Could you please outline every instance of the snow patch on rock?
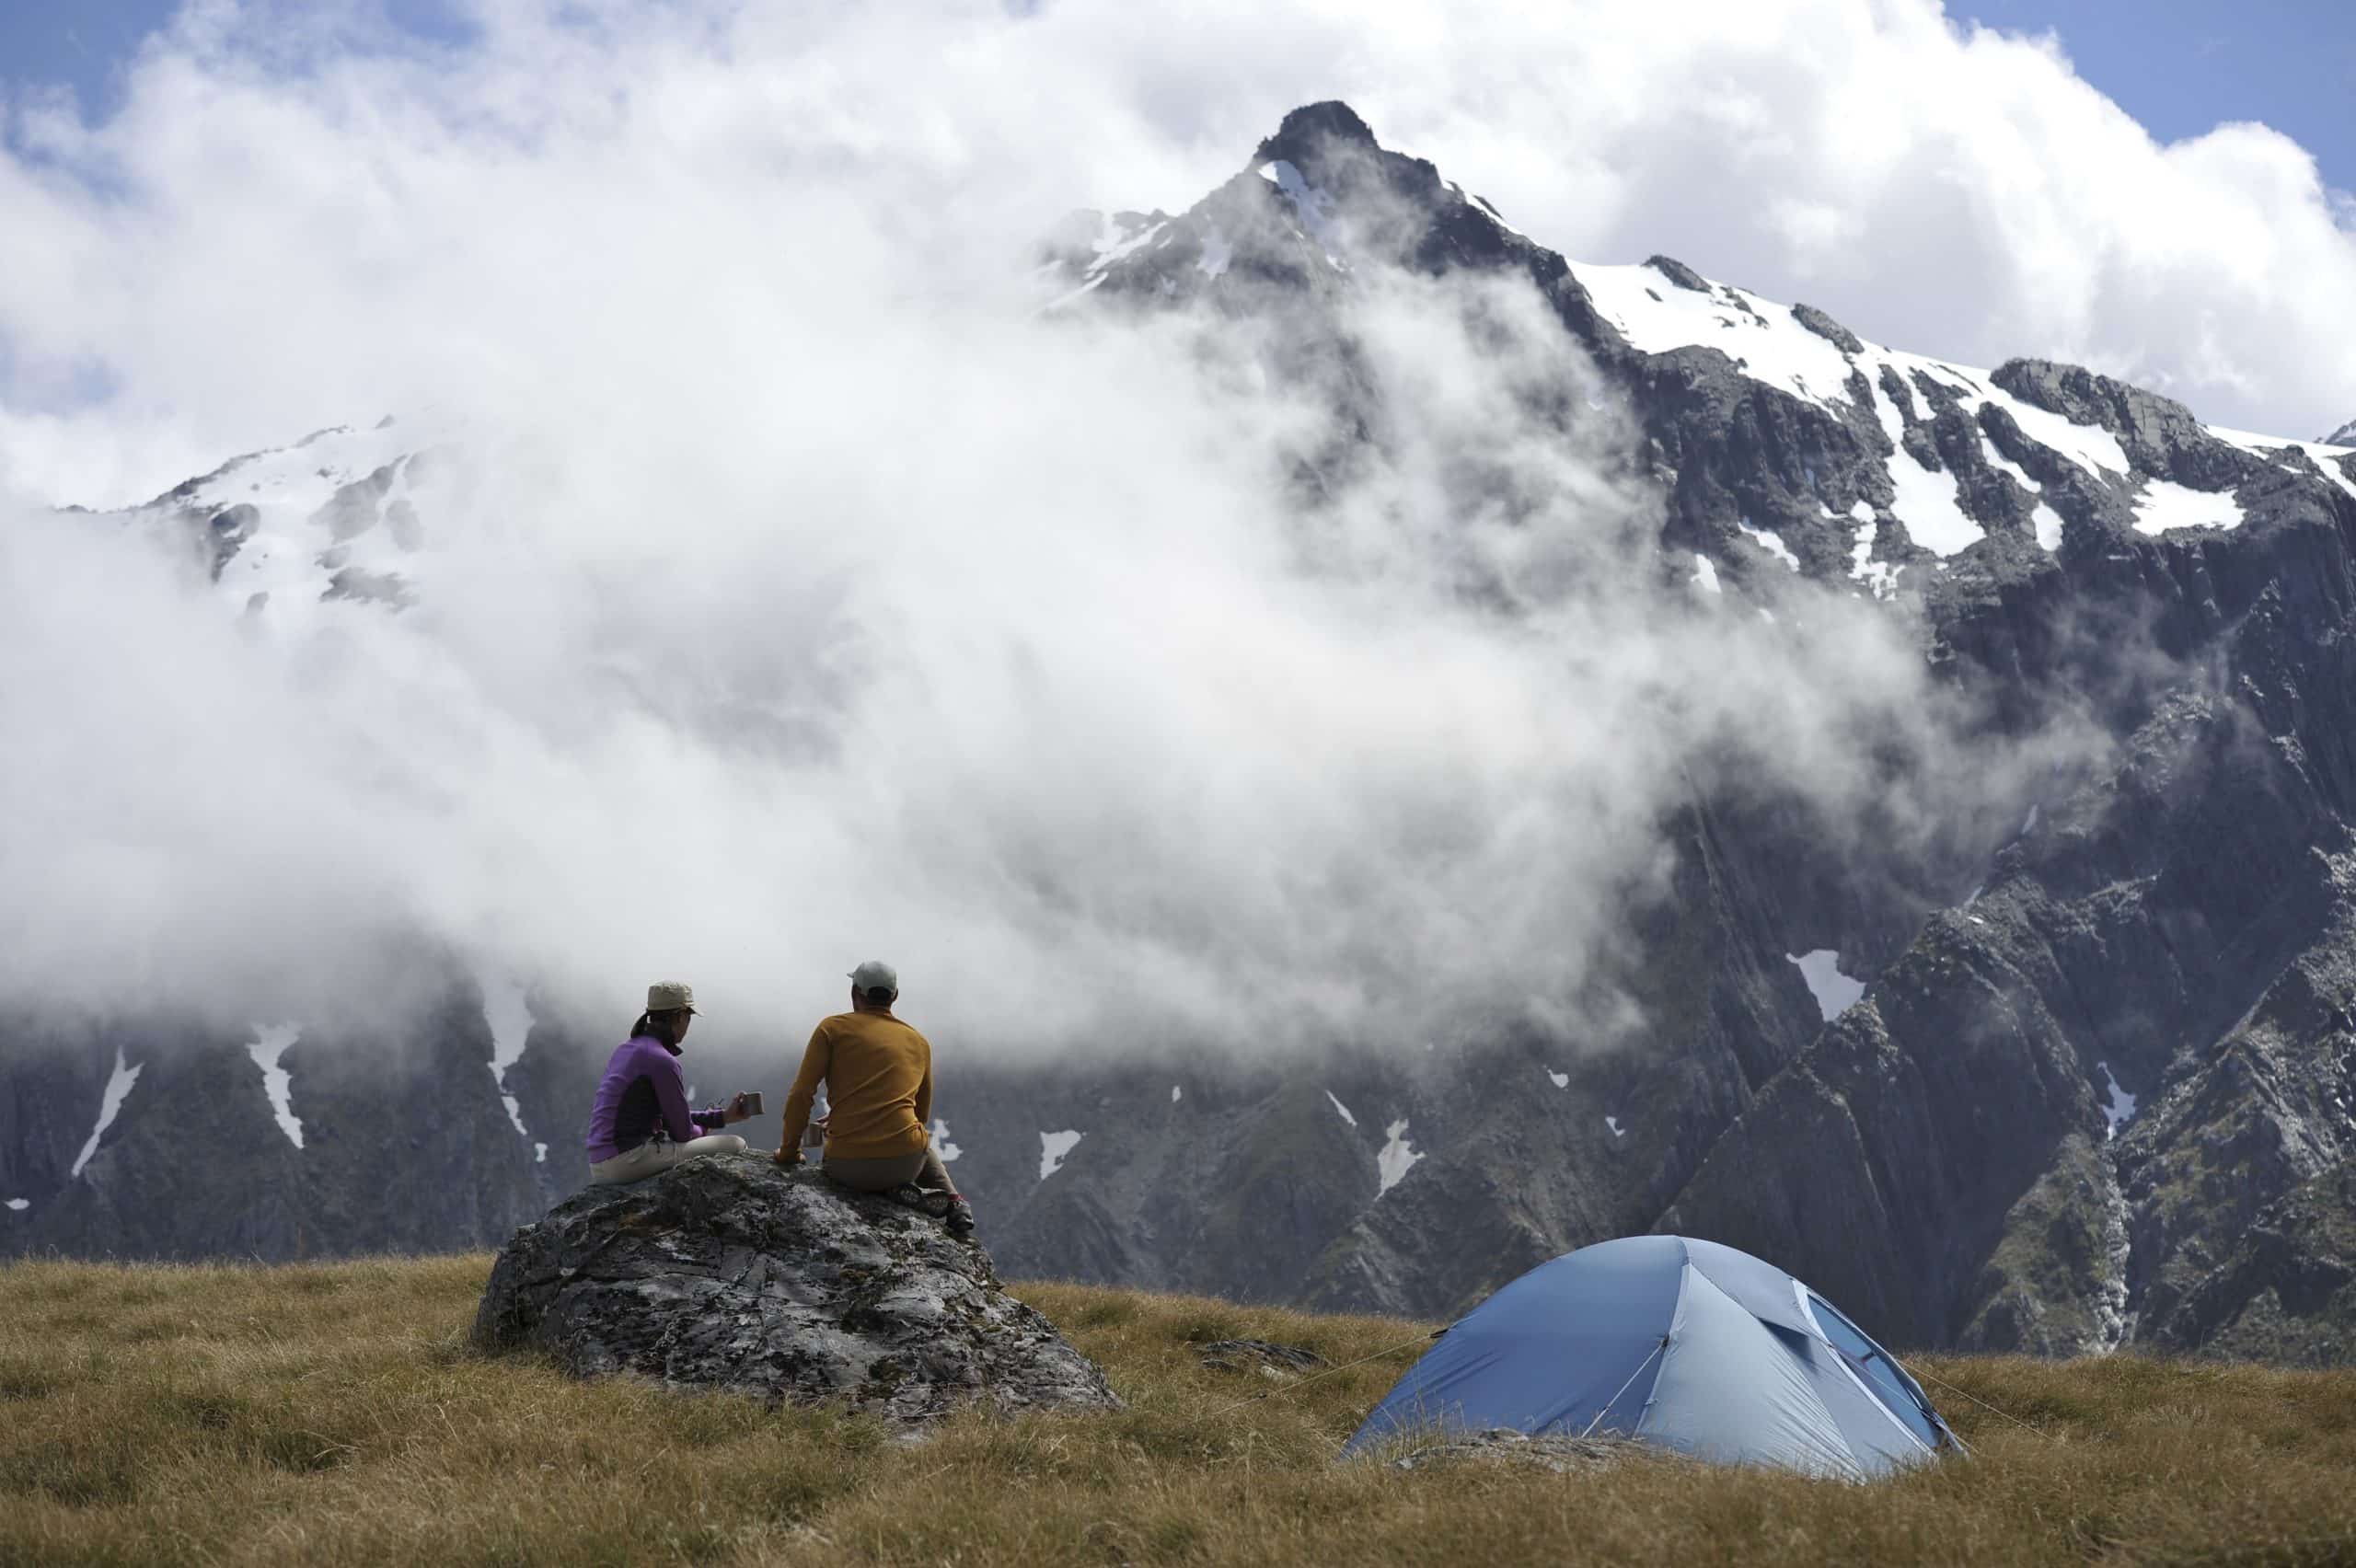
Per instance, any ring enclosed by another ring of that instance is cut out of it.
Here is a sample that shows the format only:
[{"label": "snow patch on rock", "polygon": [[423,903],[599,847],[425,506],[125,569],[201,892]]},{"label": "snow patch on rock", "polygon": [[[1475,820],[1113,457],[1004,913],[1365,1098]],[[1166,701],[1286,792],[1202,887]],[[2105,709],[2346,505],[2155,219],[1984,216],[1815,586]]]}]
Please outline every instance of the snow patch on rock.
[{"label": "snow patch on rock", "polygon": [[2041,487],[2037,480],[2016,463],[2004,455],[1983,432],[1979,437],[1983,458],[1992,467],[2010,476],[2030,495],[2035,496],[2041,494]]},{"label": "snow patch on rock", "polygon": [[1355,1117],[1347,1108],[1329,1089],[1324,1091],[1334,1109],[1344,1122],[1354,1128],[1357,1125]]},{"label": "snow patch on rock", "polygon": [[301,1124],[291,1106],[291,1074],[279,1064],[285,1050],[299,1039],[299,1027],[289,1024],[257,1026],[255,1040],[248,1044],[248,1050],[262,1072],[264,1089],[277,1123],[291,1143],[299,1149],[305,1146]]},{"label": "snow patch on rock", "polygon": [[520,1115],[520,1101],[506,1090],[505,1072],[522,1056],[533,1021],[523,987],[509,977],[480,978],[485,1020],[493,1042],[493,1053],[489,1064],[505,1113],[519,1136],[530,1136]]},{"label": "snow patch on rock", "polygon": [[963,1151],[953,1140],[949,1125],[944,1119],[935,1118],[930,1126],[929,1136],[931,1146],[944,1165],[956,1159]]},{"label": "snow patch on rock", "polygon": [[1864,996],[1865,984],[1843,974],[1838,968],[1838,953],[1833,950],[1815,950],[1804,955],[1786,954],[1787,960],[1797,967],[1818,1004],[1824,1021],[1831,1022]]},{"label": "snow patch on rock", "polygon": [[1107,213],[1102,214],[1099,233],[1092,247],[1094,254],[1084,273],[1091,278],[1101,278],[1121,260],[1149,244],[1170,225],[1165,222],[1148,222],[1132,214],[1127,216],[1135,221],[1125,221],[1125,215]]},{"label": "snow patch on rock", "polygon": [[1649,264],[1606,266],[1574,263],[1570,269],[1605,318],[1634,349],[1655,354],[1687,347],[1712,348],[1740,363],[1744,373],[1753,379],[1825,406],[1846,405],[1850,362],[1839,347],[1799,323],[1790,308],[1715,282],[1705,293],[1675,286]]},{"label": "snow patch on rock", "polygon": [[1801,563],[1778,533],[1755,527],[1747,522],[1738,523],[1738,531],[1745,536],[1766,550],[1792,571],[1797,572],[1802,570]]},{"label": "snow patch on rock", "polygon": [[2057,550],[2062,542],[2063,518],[2041,499],[2036,504],[2032,513],[2032,523],[2036,542],[2048,551]]},{"label": "snow patch on rock", "polygon": [[1039,1176],[1044,1181],[1057,1171],[1084,1134],[1076,1130],[1041,1133],[1042,1150]]},{"label": "snow patch on rock", "polygon": [[103,1092],[101,1105],[95,1126],[69,1170],[69,1177],[78,1178],[98,1149],[103,1135],[116,1119],[130,1091],[144,1069],[144,1064],[127,1066],[121,1048],[118,1046],[115,1061],[110,1079]]},{"label": "snow patch on rock", "polygon": [[1896,592],[1902,567],[1895,563],[1873,560],[1872,555],[1878,526],[1868,503],[1860,501],[1851,513],[1858,519],[1852,553],[1851,580],[1865,582],[1877,600],[1888,598]]},{"label": "snow patch on rock", "polygon": [[2151,478],[2136,499],[2134,528],[2137,533],[2154,536],[2180,528],[2212,527],[2229,531],[2238,527],[2246,517],[2233,493],[2201,491],[2167,480]]},{"label": "snow patch on rock", "polygon": [[2107,1123],[2107,1137],[2115,1138],[2119,1131],[2135,1113],[2139,1097],[2125,1090],[2109,1069],[2106,1061],[2098,1061],[2096,1066],[2103,1073],[2108,1088],[2108,1098],[2102,1108]]},{"label": "snow patch on rock", "polygon": [[[1984,538],[1984,529],[1962,510],[1958,475],[1931,470],[1902,446],[1907,425],[1901,410],[1882,389],[1871,393],[1873,408],[1896,450],[1885,465],[1895,492],[1891,513],[1904,525],[1912,542],[1942,559],[1952,556]],[[1861,527],[1858,536],[1859,549],[1852,577],[1863,577],[1871,534]],[[1877,584],[1876,597],[1887,596]]]},{"label": "snow patch on rock", "polygon": [[1234,250],[1215,222],[1208,225],[1201,243],[1201,254],[1195,264],[1198,271],[1214,279],[1223,275],[1231,264]]},{"label": "snow patch on rock", "polygon": [[1295,165],[1287,160],[1276,160],[1261,167],[1258,174],[1274,185],[1290,201],[1307,235],[1317,244],[1330,265],[1342,269],[1340,236],[1332,216],[1333,200],[1329,192],[1309,184]]},{"label": "snow patch on rock", "polygon": [[1385,1194],[1403,1179],[1414,1165],[1424,1158],[1422,1153],[1415,1149],[1406,1136],[1409,1123],[1406,1118],[1392,1121],[1387,1129],[1387,1142],[1377,1157],[1380,1182],[1378,1197]]}]

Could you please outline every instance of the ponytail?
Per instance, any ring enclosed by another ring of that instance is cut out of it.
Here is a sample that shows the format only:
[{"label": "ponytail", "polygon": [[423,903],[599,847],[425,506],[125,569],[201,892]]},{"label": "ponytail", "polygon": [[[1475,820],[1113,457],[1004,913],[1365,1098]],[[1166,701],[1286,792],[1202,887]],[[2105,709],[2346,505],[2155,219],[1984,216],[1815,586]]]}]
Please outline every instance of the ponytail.
[{"label": "ponytail", "polygon": [[667,1045],[676,1047],[682,1031],[681,1021],[686,1009],[667,1009],[642,1012],[632,1027],[632,1037],[652,1037]]}]

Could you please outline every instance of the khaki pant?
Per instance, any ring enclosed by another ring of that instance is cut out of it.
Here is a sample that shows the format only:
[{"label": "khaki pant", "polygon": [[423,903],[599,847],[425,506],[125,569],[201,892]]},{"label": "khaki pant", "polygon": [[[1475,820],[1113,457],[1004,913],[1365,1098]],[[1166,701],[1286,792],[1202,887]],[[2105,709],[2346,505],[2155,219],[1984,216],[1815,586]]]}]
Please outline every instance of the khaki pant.
[{"label": "khaki pant", "polygon": [[748,1147],[744,1138],[735,1135],[710,1134],[679,1144],[650,1140],[604,1161],[595,1162],[589,1167],[592,1184],[618,1184],[630,1182],[658,1174],[687,1159],[707,1153],[743,1153]]},{"label": "khaki pant", "polygon": [[956,1189],[936,1150],[930,1147],[906,1155],[863,1159],[848,1159],[828,1155],[822,1160],[825,1174],[837,1182],[861,1192],[881,1193],[911,1182],[925,1189],[955,1193]]}]

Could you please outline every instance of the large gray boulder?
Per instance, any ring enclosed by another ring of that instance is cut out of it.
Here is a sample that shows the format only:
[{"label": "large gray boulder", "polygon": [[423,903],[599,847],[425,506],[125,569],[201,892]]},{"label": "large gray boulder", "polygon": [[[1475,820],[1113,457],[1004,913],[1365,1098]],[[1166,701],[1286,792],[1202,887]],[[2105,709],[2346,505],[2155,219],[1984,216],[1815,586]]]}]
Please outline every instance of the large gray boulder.
[{"label": "large gray boulder", "polygon": [[941,1224],[879,1197],[848,1192],[810,1169],[785,1170],[763,1155],[705,1155],[637,1184],[587,1189],[517,1232],[499,1256],[479,1308],[473,1337],[486,1350],[542,1349],[578,1376],[637,1373],[676,1386],[739,1390],[774,1401],[843,1402],[862,1412],[905,1420],[933,1418],[973,1401],[1007,1412],[1043,1408],[1118,1408],[1101,1369],[1072,1348],[1042,1316],[1004,1291],[982,1246],[948,1238]]}]

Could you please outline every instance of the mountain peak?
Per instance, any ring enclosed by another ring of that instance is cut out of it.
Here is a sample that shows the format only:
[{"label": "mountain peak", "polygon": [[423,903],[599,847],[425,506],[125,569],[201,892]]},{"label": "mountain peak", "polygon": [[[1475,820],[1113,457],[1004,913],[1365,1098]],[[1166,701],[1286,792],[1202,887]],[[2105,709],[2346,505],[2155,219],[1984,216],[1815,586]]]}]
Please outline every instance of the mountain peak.
[{"label": "mountain peak", "polygon": [[1285,116],[1276,133],[1261,143],[1253,160],[1255,165],[1281,159],[1304,167],[1322,161],[1322,151],[1335,141],[1351,143],[1371,151],[1380,147],[1370,128],[1348,105],[1339,100],[1327,100],[1297,108]]},{"label": "mountain peak", "polygon": [[2322,438],[2322,444],[2331,445],[2356,446],[2356,420],[2352,420]]}]

